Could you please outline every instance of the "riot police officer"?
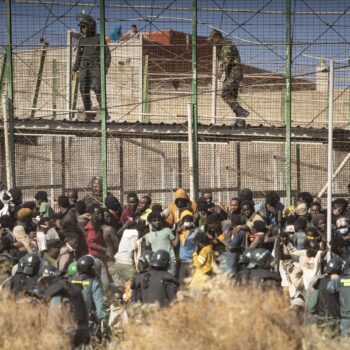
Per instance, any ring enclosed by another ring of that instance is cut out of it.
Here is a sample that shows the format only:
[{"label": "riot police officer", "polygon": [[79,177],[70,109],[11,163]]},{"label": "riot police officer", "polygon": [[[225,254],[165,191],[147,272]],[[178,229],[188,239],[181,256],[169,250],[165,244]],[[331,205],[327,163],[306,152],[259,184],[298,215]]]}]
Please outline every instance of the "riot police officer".
[{"label": "riot police officer", "polygon": [[274,259],[271,253],[266,249],[259,248],[254,250],[251,254],[249,258],[249,263],[246,268],[240,271],[236,276],[236,280],[238,284],[243,284],[249,282],[255,282],[262,285],[264,288],[268,287],[277,288],[281,288],[281,279],[278,273],[272,271],[271,265]]},{"label": "riot police officer", "polygon": [[[95,117],[95,113],[91,113],[92,105],[90,93],[92,89],[95,93],[100,107],[101,109],[101,94],[100,71],[100,35],[96,33],[96,23],[93,17],[82,13],[79,17],[79,23],[81,35],[78,45],[76,59],[73,68],[72,78],[74,79],[76,72],[79,72],[80,91],[86,115],[86,120],[90,120]],[[110,50],[105,42],[105,54],[106,74],[110,65],[111,59]]]},{"label": "riot police officer", "polygon": [[327,289],[330,293],[338,295],[340,306],[340,314],[341,318],[340,323],[340,331],[342,336],[350,336],[350,260],[348,259],[346,263],[345,268],[343,274],[335,273],[331,274],[331,281],[327,284]]},{"label": "riot police officer", "polygon": [[340,276],[342,269],[342,262],[339,257],[333,256],[327,265],[325,272],[327,273],[314,282],[312,292],[310,293],[308,305],[308,311],[315,316],[316,323],[323,328],[328,328],[332,332],[336,334],[339,332],[340,310],[338,295],[330,293],[327,289],[328,284],[331,280],[330,276],[335,274]]},{"label": "riot police officer", "polygon": [[149,264],[150,266],[150,270],[142,275],[140,290],[140,299],[137,300],[146,303],[159,303],[160,306],[165,306],[175,299],[179,282],[174,276],[167,272],[170,262],[170,256],[168,252],[164,250],[159,250],[153,254]]},{"label": "riot police officer", "polygon": [[43,298],[50,303],[50,307],[53,307],[67,303],[72,313],[73,320],[75,324],[72,329],[72,344],[74,348],[89,342],[89,337],[88,316],[87,311],[82,293],[82,287],[71,283],[67,279],[62,276],[62,272],[50,265],[43,268],[39,275],[39,279],[38,280],[40,288],[44,289]]},{"label": "riot police officer", "polygon": [[21,258],[18,265],[18,269],[14,276],[11,278],[10,285],[11,290],[13,291],[15,295],[22,293],[32,295],[37,288],[37,277],[39,272],[41,260],[36,254],[30,253]]},{"label": "riot police officer", "polygon": [[90,320],[89,324],[91,328],[95,326],[95,322],[94,317],[96,317],[99,323],[103,323],[104,327],[106,327],[106,321],[107,313],[104,305],[102,288],[97,280],[94,266],[95,264],[93,256],[85,255],[87,256],[83,256],[78,260],[77,265],[78,274],[71,278],[70,282],[74,284],[82,286],[82,293],[88,312]]},{"label": "riot police officer", "polygon": [[141,285],[144,275],[148,270],[149,272],[149,264],[152,258],[153,254],[154,253],[150,250],[146,250],[141,253],[141,254],[138,265],[138,273],[134,278],[132,281],[131,285],[132,293],[132,301],[136,302],[137,301],[142,301],[141,298]]}]

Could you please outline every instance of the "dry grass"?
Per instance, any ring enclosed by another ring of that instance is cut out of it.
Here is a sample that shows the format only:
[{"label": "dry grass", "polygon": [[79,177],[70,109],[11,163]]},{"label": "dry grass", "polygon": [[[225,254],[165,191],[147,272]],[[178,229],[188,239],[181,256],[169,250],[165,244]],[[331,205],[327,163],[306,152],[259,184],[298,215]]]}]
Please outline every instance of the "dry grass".
[{"label": "dry grass", "polygon": [[67,313],[61,310],[50,312],[46,306],[40,303],[20,303],[15,301],[10,298],[0,300],[0,349],[5,350],[21,350],[25,349],[46,350],[56,350],[69,349],[69,338],[63,335],[64,331],[62,326],[69,324],[69,317]]},{"label": "dry grass", "polygon": [[348,349],[348,345],[339,343],[324,336],[315,328],[302,326],[298,321],[294,311],[292,311],[284,297],[275,292],[261,292],[258,288],[244,289],[238,289],[232,286],[229,282],[222,279],[217,279],[211,283],[210,289],[207,293],[184,299],[175,303],[172,307],[151,314],[145,325],[131,324],[125,329],[124,340],[120,345],[120,349],[147,349],[194,349],[198,350],[217,349],[258,350],[305,349]]}]

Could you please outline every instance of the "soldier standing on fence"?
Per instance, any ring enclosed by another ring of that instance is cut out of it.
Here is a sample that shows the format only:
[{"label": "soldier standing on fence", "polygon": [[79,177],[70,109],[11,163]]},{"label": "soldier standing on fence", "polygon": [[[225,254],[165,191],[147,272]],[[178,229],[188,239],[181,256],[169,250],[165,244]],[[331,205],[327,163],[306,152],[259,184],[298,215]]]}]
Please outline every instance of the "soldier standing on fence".
[{"label": "soldier standing on fence", "polygon": [[[79,73],[80,91],[86,116],[86,120],[91,120],[97,115],[91,111],[92,106],[90,90],[94,91],[100,107],[101,109],[101,94],[100,71],[100,35],[96,34],[96,23],[93,17],[82,13],[79,17],[79,23],[81,35],[78,45],[76,59],[73,68],[72,79],[74,79],[78,71]],[[106,75],[111,61],[111,55],[108,47],[105,43],[105,53]]]},{"label": "soldier standing on fence", "polygon": [[221,98],[227,103],[234,113],[237,119],[235,123],[236,126],[244,126],[245,124],[244,118],[248,118],[249,112],[240,106],[238,102],[238,93],[241,81],[243,77],[240,56],[238,49],[230,40],[223,38],[222,33],[218,30],[214,29],[209,36],[207,40],[217,47],[217,57],[219,68],[217,75],[219,80],[224,72],[225,76],[222,87]]}]

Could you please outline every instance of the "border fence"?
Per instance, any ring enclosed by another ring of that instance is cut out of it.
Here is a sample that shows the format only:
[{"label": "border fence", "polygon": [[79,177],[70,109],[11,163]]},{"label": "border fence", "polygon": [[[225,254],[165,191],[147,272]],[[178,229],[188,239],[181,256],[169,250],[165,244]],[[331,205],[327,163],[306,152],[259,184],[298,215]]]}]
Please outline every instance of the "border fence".
[{"label": "border fence", "polygon": [[[350,137],[350,105],[349,26],[350,6],[348,1],[290,0],[207,1],[173,0],[139,1],[135,0],[101,1],[6,0],[0,3],[0,60],[1,72],[0,91],[1,99],[0,122],[0,180],[5,188],[15,184],[23,189],[25,198],[32,198],[36,190],[45,189],[53,202],[66,189],[77,189],[81,196],[87,191],[90,177],[102,173],[108,188],[123,200],[127,192],[150,193],[154,202],[169,203],[173,190],[180,187],[197,191],[211,190],[217,202],[226,203],[242,188],[251,187],[258,201],[269,190],[277,190],[286,203],[296,192],[308,191],[316,196],[327,182],[328,166],[327,161],[330,60],[334,60],[333,113],[333,168],[337,173],[333,183],[334,196],[348,196]],[[106,110],[99,111],[97,100],[92,92],[93,110],[102,116],[86,122],[78,81],[70,79],[79,41],[78,16],[82,13],[93,16],[99,32],[102,27],[105,32],[105,42],[111,54],[111,63],[106,75]],[[221,98],[222,81],[217,75],[218,60],[215,49],[206,39],[213,29],[218,29],[238,47],[244,76],[240,86],[239,101],[250,113],[245,128],[233,128],[234,115]],[[138,35],[130,35],[131,25],[137,25]]]}]

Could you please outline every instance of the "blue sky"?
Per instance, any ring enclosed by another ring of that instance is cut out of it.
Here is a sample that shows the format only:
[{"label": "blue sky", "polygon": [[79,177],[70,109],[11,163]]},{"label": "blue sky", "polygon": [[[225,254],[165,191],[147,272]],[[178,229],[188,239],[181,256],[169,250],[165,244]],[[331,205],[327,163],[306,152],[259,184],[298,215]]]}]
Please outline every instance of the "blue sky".
[{"label": "blue sky", "polygon": [[[232,38],[239,48],[244,62],[267,69],[283,72],[284,68],[285,47],[283,43],[285,36],[284,0],[198,0],[198,34],[206,36],[213,27],[220,28]],[[319,0],[292,0],[292,16],[294,73],[298,74],[309,71],[318,61],[310,57],[300,56],[300,53],[320,57],[343,59],[349,55],[350,4],[348,0],[331,1]],[[80,12],[90,13],[98,20],[99,8],[94,6],[96,0],[82,0],[74,7],[75,1],[61,0],[61,3],[72,5],[50,5],[50,0],[38,0],[39,4],[12,1],[13,44],[20,49],[27,49],[39,46],[41,35],[52,46],[65,46],[67,29],[77,29],[76,17]],[[110,33],[116,24],[120,24],[125,32],[133,22],[142,30],[153,31],[170,28],[191,33],[191,0],[150,0],[146,1],[126,0],[110,0],[106,2],[106,34]],[[5,45],[5,3],[0,1],[0,23],[1,28],[0,45]],[[340,15],[346,9],[348,14]],[[259,14],[253,13],[260,10]]]}]

